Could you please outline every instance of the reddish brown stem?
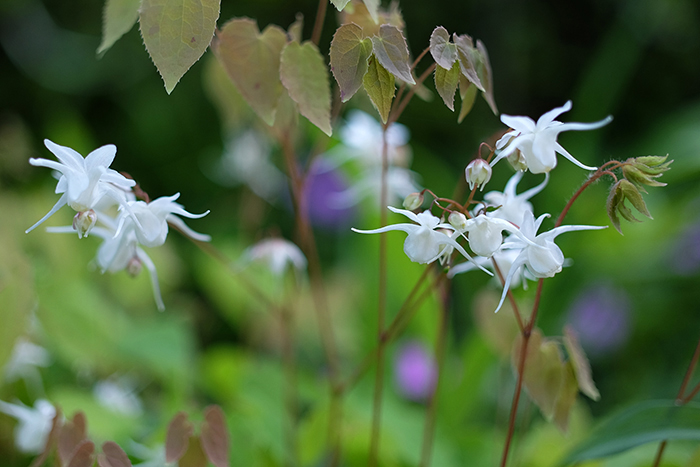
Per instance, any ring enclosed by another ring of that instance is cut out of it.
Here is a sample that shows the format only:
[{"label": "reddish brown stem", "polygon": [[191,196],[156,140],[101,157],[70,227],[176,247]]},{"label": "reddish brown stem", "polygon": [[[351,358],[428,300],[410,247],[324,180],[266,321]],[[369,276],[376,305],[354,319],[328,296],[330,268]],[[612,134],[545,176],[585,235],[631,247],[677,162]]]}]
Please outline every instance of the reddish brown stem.
[{"label": "reddish brown stem", "polygon": [[319,43],[322,30],[325,19],[328,2],[328,0],[319,0],[319,3],[315,20],[314,27],[312,34],[311,42],[316,45],[320,44]]},{"label": "reddish brown stem", "polygon": [[423,72],[409,92],[403,100],[398,106],[395,112],[392,112],[392,116],[388,120],[388,124],[396,122],[412,98],[415,93],[416,88],[421,85],[428,75],[434,71],[436,67],[436,64],[432,64],[430,67]]}]

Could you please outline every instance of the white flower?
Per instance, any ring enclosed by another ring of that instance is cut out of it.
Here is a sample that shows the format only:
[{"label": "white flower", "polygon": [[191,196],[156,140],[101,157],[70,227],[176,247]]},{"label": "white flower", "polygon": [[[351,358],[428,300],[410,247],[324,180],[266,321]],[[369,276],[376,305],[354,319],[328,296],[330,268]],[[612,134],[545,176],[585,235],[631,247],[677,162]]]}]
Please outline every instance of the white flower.
[{"label": "white flower", "polygon": [[[488,269],[495,269],[493,265],[493,260],[495,260],[501,273],[504,277],[508,276],[512,266],[521,251],[516,249],[506,250],[501,249],[495,253],[491,258],[481,257],[476,257],[474,262]],[[522,264],[514,272],[509,288],[514,288],[518,286],[522,280],[523,286],[526,290],[527,286],[525,279],[532,280],[536,279]],[[466,261],[452,267],[447,274],[447,278],[453,278],[455,275],[476,269],[475,263]],[[501,284],[498,278],[494,276],[494,280]]]},{"label": "white flower", "polygon": [[607,228],[607,226],[591,226],[577,225],[561,226],[537,235],[537,231],[543,221],[550,214],[544,214],[535,220],[532,211],[526,211],[520,226],[520,236],[511,235],[501,248],[508,249],[516,249],[521,251],[513,262],[506,277],[500,302],[497,307],[496,312],[500,309],[514,275],[521,265],[525,265],[534,278],[543,278],[552,277],[562,270],[565,258],[561,250],[554,242],[555,237],[566,232],[582,230],[595,230]]},{"label": "white flower", "polygon": [[[369,114],[359,110],[353,110],[348,113],[345,125],[340,128],[340,138],[347,151],[346,157],[361,161],[364,165],[375,166],[381,166],[381,157],[383,140],[381,124]],[[390,165],[405,165],[408,157],[408,150],[406,146],[410,137],[408,129],[404,125],[393,123],[387,130],[388,158]]]},{"label": "white flower", "polygon": [[270,238],[259,242],[246,250],[243,257],[248,261],[260,261],[265,263],[272,273],[278,276],[283,275],[289,265],[301,272],[306,268],[307,262],[305,257],[301,250],[292,242],[278,238]]},{"label": "white flower", "polygon": [[55,192],[63,194],[52,209],[41,219],[26,231],[28,233],[46,220],[63,206],[67,204],[77,212],[87,211],[95,206],[103,197],[108,196],[120,203],[124,198],[124,193],[129,191],[135,185],[134,181],[126,178],[117,172],[109,168],[116,154],[116,147],[112,145],[103,146],[93,151],[85,158],[71,148],[58,145],[45,138],[44,142],[47,148],[57,157],[60,162],[44,159],[33,158],[29,160],[31,165],[51,168],[61,173]]},{"label": "white flower", "polygon": [[516,172],[509,180],[506,185],[503,192],[493,191],[485,194],[483,198],[490,206],[498,207],[498,209],[491,211],[485,215],[505,220],[515,224],[519,223],[523,218],[524,213],[527,211],[533,212],[533,206],[528,200],[544,189],[549,179],[549,174],[545,174],[545,179],[543,183],[520,194],[516,194],[516,188],[523,175],[523,172]]},{"label": "white flower", "polygon": [[48,367],[50,364],[50,357],[47,350],[23,338],[19,338],[14,345],[10,359],[5,366],[4,371],[5,377],[8,382],[17,380],[19,378],[24,378],[36,381],[41,381],[37,367]]},{"label": "white flower", "polygon": [[115,235],[119,235],[128,220],[133,220],[133,226],[136,237],[141,245],[149,247],[156,247],[164,244],[168,231],[168,223],[171,223],[190,237],[199,241],[209,241],[210,237],[192,230],[180,219],[176,215],[192,218],[200,218],[207,215],[209,211],[197,215],[187,212],[182,205],[174,202],[181,195],[177,193],[169,197],[161,197],[148,203],[141,201],[132,201],[127,204],[126,208],[120,215]]},{"label": "white flower", "polygon": [[[346,208],[357,204],[368,197],[379,198],[381,190],[381,168],[374,167],[366,170],[361,174],[359,180],[344,191],[333,193],[329,201],[330,205],[337,208]],[[387,185],[388,201],[394,201],[404,199],[410,194],[421,191],[421,187],[413,180],[416,178],[416,173],[406,168],[390,166],[387,172]]]},{"label": "white flower", "polygon": [[509,222],[502,219],[491,217],[482,214],[467,220],[464,230],[459,233],[469,232],[468,239],[471,250],[479,256],[490,257],[499,250],[503,242],[503,236],[502,232],[505,230],[514,235],[520,235],[519,229]]},{"label": "white flower", "polygon": [[20,451],[29,454],[39,454],[44,448],[52,426],[52,422],[56,414],[56,410],[50,402],[41,399],[36,401],[33,409],[22,404],[11,404],[0,400],[0,411],[12,417],[16,418],[19,422],[15,430],[15,444]]},{"label": "white flower", "polygon": [[465,170],[465,176],[470,188],[468,189],[473,190],[475,186],[480,187],[481,191],[487,182],[490,180],[492,173],[492,169],[488,162],[481,158],[477,158],[469,163]]},{"label": "white flower", "polygon": [[473,260],[457,241],[440,229],[446,229],[450,231],[455,231],[451,224],[441,224],[440,219],[433,215],[427,210],[419,214],[389,206],[391,211],[405,216],[418,224],[410,224],[406,223],[390,225],[375,230],[361,230],[353,228],[353,232],[371,234],[396,230],[405,231],[408,235],[404,243],[404,251],[411,261],[423,264],[432,263],[443,255],[446,248],[453,247],[468,259]]},{"label": "white flower", "polygon": [[560,114],[571,109],[572,104],[570,100],[563,106],[552,110],[542,115],[536,123],[530,117],[501,115],[501,121],[512,129],[497,142],[496,148],[501,150],[491,165],[501,159],[507,157],[516,150],[520,150],[526,162],[528,169],[533,173],[547,173],[557,165],[556,153],[560,154],[578,166],[587,170],[596,170],[596,168],[584,165],[577,160],[570,154],[556,141],[560,132],[571,130],[590,130],[599,128],[607,124],[612,120],[611,115],[595,123],[564,123],[554,120]]},{"label": "white flower", "polygon": [[119,378],[113,378],[97,382],[93,389],[93,394],[99,403],[110,410],[129,416],[139,416],[143,411],[141,401],[135,393],[134,385],[128,378],[123,377]]}]

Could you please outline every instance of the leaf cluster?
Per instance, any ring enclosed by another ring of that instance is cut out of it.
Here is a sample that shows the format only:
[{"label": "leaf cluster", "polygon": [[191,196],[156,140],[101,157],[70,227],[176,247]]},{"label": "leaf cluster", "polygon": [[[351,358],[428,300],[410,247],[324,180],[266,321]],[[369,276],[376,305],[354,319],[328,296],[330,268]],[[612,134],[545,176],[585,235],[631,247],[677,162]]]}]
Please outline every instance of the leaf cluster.
[{"label": "leaf cluster", "polygon": [[665,186],[666,184],[655,180],[670,168],[672,161],[667,161],[668,155],[664,156],[646,156],[629,159],[620,165],[624,178],[617,181],[612,187],[606,203],[608,215],[615,227],[621,235],[620,217],[630,222],[642,222],[634,216],[629,206],[625,204],[626,200],[636,210],[650,219],[652,219],[641,193],[647,193],[645,186],[652,186],[656,187]]}]

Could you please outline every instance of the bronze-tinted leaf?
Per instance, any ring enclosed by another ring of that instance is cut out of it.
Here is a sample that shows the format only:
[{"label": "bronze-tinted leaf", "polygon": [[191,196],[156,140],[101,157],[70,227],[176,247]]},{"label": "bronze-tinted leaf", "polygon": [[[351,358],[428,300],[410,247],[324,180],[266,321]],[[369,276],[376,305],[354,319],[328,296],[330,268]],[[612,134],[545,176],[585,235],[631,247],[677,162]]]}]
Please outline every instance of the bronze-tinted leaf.
[{"label": "bronze-tinted leaf", "polygon": [[132,467],[132,464],[128,456],[119,445],[112,441],[108,441],[102,444],[102,452],[98,457],[98,465],[101,467]]},{"label": "bronze-tinted leaf", "polygon": [[436,89],[446,105],[450,110],[454,111],[454,97],[459,83],[460,71],[459,64],[453,62],[453,66],[448,70],[439,65],[436,66],[434,77]]},{"label": "bronze-tinted leaf", "polygon": [[480,80],[484,88],[483,93],[484,98],[489,105],[494,114],[498,116],[498,112],[493,93],[493,79],[491,66],[487,51],[481,40],[477,40],[476,46],[480,56],[480,63],[477,70]]},{"label": "bronze-tinted leaf", "polygon": [[296,42],[290,42],[282,49],[280,65],[280,78],[290,97],[297,103],[300,113],[330,137],[332,133],[330,118],[331,95],[328,71],[324,60],[317,47],[312,42],[306,42],[302,45]]},{"label": "bronze-tinted leaf", "polygon": [[368,38],[364,38],[362,29],[354,23],[341,26],[336,32],[330,45],[330,58],[331,70],[340,88],[341,102],[347,102],[357,91],[362,85],[362,80],[368,68],[368,59],[372,53],[372,41]]},{"label": "bronze-tinted leaf", "polygon": [[216,22],[219,16],[220,0],[142,0],[139,15],[140,30],[146,47],[165,83],[166,90],[169,95],[183,75],[203,54],[209,46],[216,28]]},{"label": "bronze-tinted leaf", "polygon": [[190,438],[193,432],[193,425],[187,419],[187,414],[184,412],[178,412],[170,423],[168,427],[165,446],[166,456],[166,462],[170,463],[177,462],[187,451]]},{"label": "bronze-tinted leaf", "polygon": [[92,467],[94,460],[94,443],[88,440],[84,440],[83,442],[78,445],[75,451],[66,467]]},{"label": "bronze-tinted leaf", "polygon": [[479,53],[474,47],[471,37],[465,34],[463,35],[457,35],[456,33],[452,36],[457,48],[457,55],[462,73],[470,82],[476,85],[479,90],[484,91],[484,87],[478,75],[477,68],[479,65]]},{"label": "bronze-tinted leaf", "polygon": [[100,55],[107,51],[115,42],[131,29],[138,19],[141,0],[106,0],[103,12],[103,31],[101,43],[97,50],[97,54]]},{"label": "bronze-tinted leaf", "polygon": [[63,416],[60,408],[56,407],[56,412],[52,422],[52,426],[47,439],[45,446],[39,456],[35,458],[30,467],[38,467],[43,465],[51,452],[53,447],[57,442],[62,426],[62,418]]},{"label": "bronze-tinted leaf", "polygon": [[397,78],[409,84],[416,84],[411,73],[411,64],[407,45],[402,33],[399,29],[392,25],[384,24],[380,26],[379,35],[371,38],[375,57],[384,68]]},{"label": "bronze-tinted leaf", "polygon": [[376,23],[378,23],[379,17],[378,15],[379,11],[380,0],[362,0],[367,9],[372,19]]},{"label": "bronze-tinted leaf", "polygon": [[204,415],[205,419],[201,429],[201,445],[209,461],[217,467],[229,467],[229,435],[224,414],[219,406],[213,405],[206,408]]},{"label": "bronze-tinted leaf", "polygon": [[494,351],[495,351],[502,357],[506,358],[511,355],[511,351],[513,343],[519,332],[516,320],[514,319],[512,306],[509,300],[505,301],[499,313],[494,313],[499,301],[500,296],[493,289],[485,288],[480,291],[474,300],[472,308],[476,325],[480,334]]},{"label": "bronze-tinted leaf", "polygon": [[350,1],[351,0],[330,0],[332,4],[336,7],[338,11],[342,11],[345,7]]},{"label": "bronze-tinted leaf", "polygon": [[444,27],[438,26],[433,31],[430,38],[430,52],[437,65],[449,71],[453,66],[457,59],[457,48],[455,44],[450,42],[450,34]]},{"label": "bronze-tinted leaf", "polygon": [[578,393],[578,387],[573,366],[570,361],[564,365],[563,372],[563,379],[560,391],[558,395],[554,410],[553,421],[562,432],[566,433],[568,429],[569,416],[576,400]]},{"label": "bronze-tinted leaf", "polygon": [[572,328],[568,325],[564,330],[564,344],[574,371],[578,386],[583,394],[596,401],[600,399],[600,394],[592,378],[592,373],[590,364]]},{"label": "bronze-tinted leaf", "polygon": [[478,89],[475,85],[470,82],[464,75],[460,73],[459,78],[459,84],[461,103],[460,112],[458,118],[458,123],[461,123],[469,112],[470,112],[474,105]]},{"label": "bronze-tinted leaf", "polygon": [[75,413],[72,420],[68,421],[62,426],[58,435],[58,451],[59,457],[64,465],[68,463],[74,455],[78,446],[86,440],[86,424],[85,415],[80,411]]},{"label": "bronze-tinted leaf", "polygon": [[194,436],[189,439],[189,446],[187,450],[178,462],[178,467],[207,467],[207,458],[204,452],[199,438]]},{"label": "bronze-tinted leaf", "polygon": [[391,107],[395,91],[395,77],[385,69],[376,59],[373,54],[369,60],[369,65],[368,70],[363,79],[363,84],[365,89],[373,104],[379,113],[383,123],[387,122]]},{"label": "bronze-tinted leaf", "polygon": [[213,49],[217,57],[245,100],[264,122],[271,126],[274,122],[277,105],[284,88],[279,78],[280,56],[282,49],[285,45],[287,37],[285,31],[277,26],[269,25],[261,34],[255,21],[248,18],[238,18],[230,21],[218,32],[213,44]]}]

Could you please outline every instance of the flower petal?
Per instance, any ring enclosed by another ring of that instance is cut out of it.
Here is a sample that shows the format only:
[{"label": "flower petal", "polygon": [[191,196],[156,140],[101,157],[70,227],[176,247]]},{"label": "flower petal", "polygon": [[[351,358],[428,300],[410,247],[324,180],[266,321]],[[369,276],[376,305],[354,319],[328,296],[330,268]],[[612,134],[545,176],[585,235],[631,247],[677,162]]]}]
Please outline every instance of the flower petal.
[{"label": "flower petal", "polygon": [[573,101],[569,100],[561,107],[556,108],[547,112],[540,117],[537,122],[536,127],[538,131],[540,131],[550,126],[556,117],[565,112],[571,110]]}]

